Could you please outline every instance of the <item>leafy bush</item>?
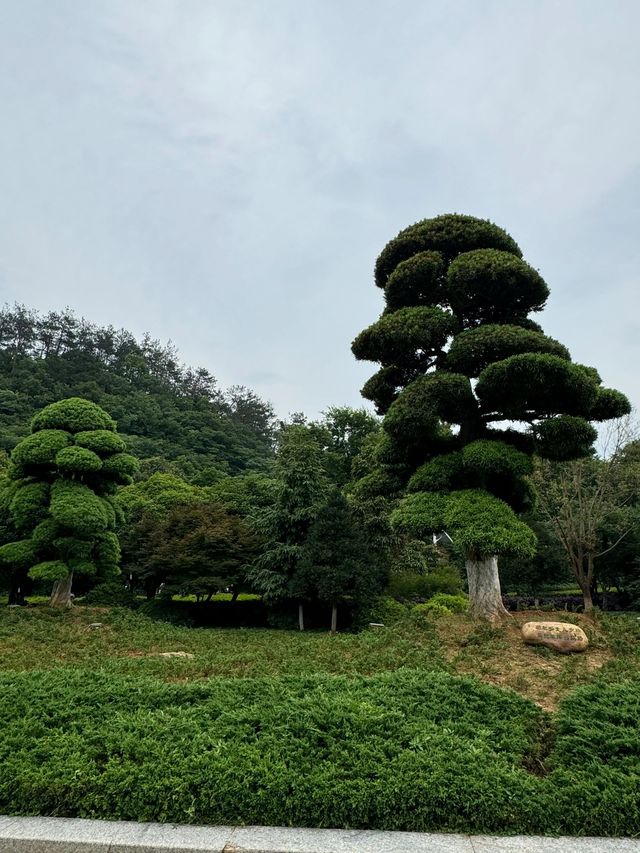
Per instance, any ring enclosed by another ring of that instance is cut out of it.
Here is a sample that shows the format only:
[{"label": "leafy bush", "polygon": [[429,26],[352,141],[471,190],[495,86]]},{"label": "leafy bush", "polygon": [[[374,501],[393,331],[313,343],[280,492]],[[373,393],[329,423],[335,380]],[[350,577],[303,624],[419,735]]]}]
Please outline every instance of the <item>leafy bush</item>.
[{"label": "leafy bush", "polygon": [[72,446],[64,448],[58,452],[55,458],[56,464],[61,472],[67,473],[72,475],[78,473],[89,473],[99,471],[102,466],[102,462],[99,456],[91,450],[85,448]]},{"label": "leafy bush", "polygon": [[146,601],[141,605],[139,609],[142,614],[151,618],[178,626],[191,627],[195,624],[189,613],[189,604],[185,602],[175,602],[168,598],[161,597]]},{"label": "leafy bush", "polygon": [[[200,602],[180,600],[173,600],[167,597],[158,597],[141,605],[138,611],[152,619],[178,626],[188,627],[264,627],[271,624],[263,601],[255,597],[241,598],[233,602],[229,600],[215,600]],[[277,627],[288,628],[297,626],[297,614],[292,607],[285,611],[289,621],[277,625]]]},{"label": "leafy bush", "polygon": [[50,404],[33,417],[31,428],[33,433],[46,430],[59,430],[74,433],[97,430],[115,431],[116,425],[110,415],[93,402],[79,397],[72,397]]},{"label": "leafy bush", "polygon": [[218,679],[199,684],[168,685],[149,679],[129,679],[69,670],[54,673],[6,674],[0,678],[0,721],[5,735],[0,746],[0,806],[6,814],[22,811],[130,819],[223,824],[243,823],[401,828],[510,828],[529,821],[530,797],[541,784],[519,768],[527,749],[532,748],[540,710],[520,697],[447,675],[404,672],[370,678]]},{"label": "leafy bush", "polygon": [[432,619],[452,615],[452,611],[445,605],[428,601],[429,602],[417,604],[411,608],[411,618],[414,623],[421,626],[428,625]]},{"label": "leafy bush", "polygon": [[80,603],[85,605],[96,606],[110,606],[135,607],[137,603],[135,595],[127,588],[126,588],[121,580],[114,578],[114,579],[100,583],[82,597]]},{"label": "leafy bush", "polygon": [[91,430],[77,433],[74,437],[76,445],[92,451],[97,454],[105,455],[122,452],[126,449],[126,445],[123,439],[116,433],[106,430]]},{"label": "leafy bush", "polygon": [[453,566],[442,566],[426,574],[410,573],[402,573],[392,574],[387,589],[388,595],[394,598],[417,601],[427,599],[439,593],[444,593],[455,596],[462,593],[462,582],[459,571]]},{"label": "leafy bush", "polygon": [[387,625],[395,624],[406,618],[408,611],[406,607],[394,598],[387,596],[379,598],[376,602],[370,613],[370,621]]},{"label": "leafy bush", "polygon": [[469,606],[468,597],[462,594],[454,595],[443,593],[437,593],[426,603],[432,607],[440,605],[447,608],[450,612],[459,614],[468,612]]},{"label": "leafy bush", "polygon": [[110,523],[105,506],[106,503],[87,486],[74,481],[58,480],[52,485],[50,512],[55,521],[79,534],[93,534],[105,531]]}]

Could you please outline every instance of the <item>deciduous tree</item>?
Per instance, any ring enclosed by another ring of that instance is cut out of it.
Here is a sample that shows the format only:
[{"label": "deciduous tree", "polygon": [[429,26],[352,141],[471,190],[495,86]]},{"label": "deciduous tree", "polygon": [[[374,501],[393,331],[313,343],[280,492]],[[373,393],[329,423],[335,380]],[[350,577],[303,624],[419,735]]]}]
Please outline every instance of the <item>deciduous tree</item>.
[{"label": "deciduous tree", "polygon": [[636,528],[638,523],[637,503],[640,491],[640,466],[635,448],[628,444],[632,427],[627,419],[615,423],[605,436],[601,456],[593,456],[566,462],[540,461],[536,467],[535,482],[538,498],[538,511],[553,531],[563,548],[582,593],[586,613],[593,609],[592,593],[595,587],[597,570],[603,559],[612,554]]}]

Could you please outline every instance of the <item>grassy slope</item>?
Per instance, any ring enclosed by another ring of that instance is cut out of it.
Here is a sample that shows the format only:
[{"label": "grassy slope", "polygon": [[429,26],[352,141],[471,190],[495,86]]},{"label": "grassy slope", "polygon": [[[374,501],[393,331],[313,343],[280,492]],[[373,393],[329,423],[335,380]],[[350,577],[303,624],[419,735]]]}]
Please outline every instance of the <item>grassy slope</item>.
[{"label": "grassy slope", "polygon": [[[446,670],[455,674],[472,675],[494,685],[511,688],[551,711],[569,690],[596,677],[604,678],[640,677],[640,621],[622,616],[604,617],[598,625],[576,614],[558,614],[558,618],[582,624],[591,639],[590,649],[583,655],[561,656],[542,648],[524,646],[519,635],[519,626],[530,618],[550,618],[553,614],[517,614],[501,629],[475,625],[464,616],[445,618],[419,628],[408,621],[401,625],[354,634],[305,633],[260,629],[197,629],[176,627],[120,609],[77,607],[68,612],[57,612],[44,607],[0,609],[0,669],[30,670],[63,666],[105,668],[110,672],[128,675],[149,675],[167,680],[185,681],[210,677],[237,677],[301,675],[320,673],[371,675],[404,667],[429,671]],[[184,651],[195,655],[194,659],[159,658],[157,652]],[[89,624],[100,622],[102,627],[91,631]]]},{"label": "grassy slope", "polygon": [[[496,631],[472,626],[463,616],[439,621],[436,627],[403,626],[337,637],[266,630],[196,630],[171,627],[128,612],[78,608],[67,614],[42,609],[2,611],[0,622],[0,811],[202,822],[243,822],[516,832],[631,834],[640,832],[640,652],[640,621],[615,616],[589,629],[594,643],[586,656],[562,657],[521,645],[515,624]],[[159,651],[188,651],[194,659],[157,658]],[[471,671],[490,684],[452,674]],[[539,706],[551,707],[565,696],[554,717]],[[511,686],[538,705],[510,690],[496,689],[492,684]]]}]

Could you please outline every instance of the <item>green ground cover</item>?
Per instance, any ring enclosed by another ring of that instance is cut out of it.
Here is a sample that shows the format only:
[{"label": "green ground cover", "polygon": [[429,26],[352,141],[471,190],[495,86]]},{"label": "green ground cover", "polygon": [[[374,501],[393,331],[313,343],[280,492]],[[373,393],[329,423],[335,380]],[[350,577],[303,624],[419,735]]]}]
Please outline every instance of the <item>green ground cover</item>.
[{"label": "green ground cover", "polygon": [[[0,617],[0,802],[1,812],[205,823],[246,823],[367,827],[394,829],[627,835],[640,834],[640,621],[617,616],[589,629],[593,643],[586,656],[562,657],[515,642],[516,624],[496,630],[475,627],[464,615],[418,625],[408,619],[389,628],[342,635],[262,630],[187,629],[159,623],[129,611],[77,607],[63,614],[40,608],[3,610]],[[550,687],[532,702],[530,684],[512,685],[500,673],[516,668],[527,681],[546,680]],[[159,658],[159,651],[185,651],[194,658]],[[455,674],[474,670],[476,678]]]}]

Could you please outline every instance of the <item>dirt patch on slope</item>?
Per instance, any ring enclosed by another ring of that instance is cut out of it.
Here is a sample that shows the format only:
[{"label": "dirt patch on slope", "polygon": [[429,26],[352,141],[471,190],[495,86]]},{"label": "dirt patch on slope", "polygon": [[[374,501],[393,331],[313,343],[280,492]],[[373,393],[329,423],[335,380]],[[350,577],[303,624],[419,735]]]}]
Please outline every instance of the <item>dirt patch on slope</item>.
[{"label": "dirt patch on slope", "polygon": [[[542,611],[519,611],[496,627],[454,617],[445,617],[437,621],[437,631],[443,655],[456,674],[472,675],[496,686],[510,688],[534,701],[547,711],[554,711],[560,699],[569,691],[585,681],[613,657],[602,631],[593,619],[582,614]],[[577,654],[561,654],[542,647],[525,645],[521,635],[521,627],[526,621],[564,621],[579,625],[589,637],[590,645],[585,652]]]}]

